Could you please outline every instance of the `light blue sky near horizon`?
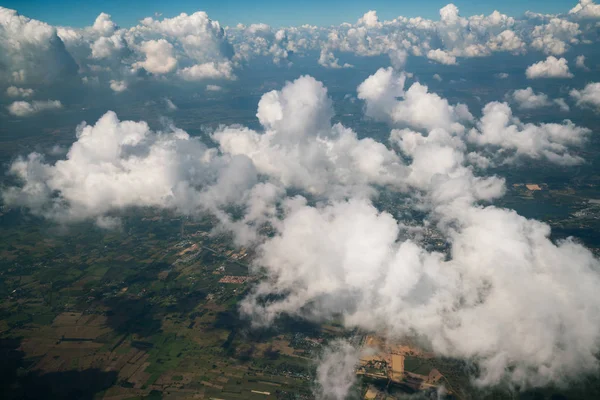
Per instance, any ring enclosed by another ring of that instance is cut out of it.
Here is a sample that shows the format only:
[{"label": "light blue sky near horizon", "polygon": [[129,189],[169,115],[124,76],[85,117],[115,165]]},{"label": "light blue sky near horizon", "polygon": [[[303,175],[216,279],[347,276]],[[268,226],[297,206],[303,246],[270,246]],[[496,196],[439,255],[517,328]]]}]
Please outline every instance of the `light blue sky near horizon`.
[{"label": "light blue sky near horizon", "polygon": [[223,26],[233,26],[237,24],[266,23],[274,27],[308,24],[322,26],[337,25],[343,22],[354,22],[367,11],[376,10],[380,19],[392,19],[398,16],[414,17],[419,16],[431,19],[438,19],[440,8],[451,2],[459,7],[461,15],[488,14],[495,10],[514,17],[521,17],[527,10],[542,13],[565,13],[577,4],[577,0],[485,0],[477,1],[421,0],[417,1],[395,0],[303,0],[297,2],[277,0],[97,0],[0,0],[0,6],[16,9],[20,14],[55,25],[79,27],[91,25],[100,12],[111,14],[113,21],[125,28],[134,25],[141,19],[158,13],[165,17],[172,17],[184,12],[206,11],[211,19],[219,21]]}]

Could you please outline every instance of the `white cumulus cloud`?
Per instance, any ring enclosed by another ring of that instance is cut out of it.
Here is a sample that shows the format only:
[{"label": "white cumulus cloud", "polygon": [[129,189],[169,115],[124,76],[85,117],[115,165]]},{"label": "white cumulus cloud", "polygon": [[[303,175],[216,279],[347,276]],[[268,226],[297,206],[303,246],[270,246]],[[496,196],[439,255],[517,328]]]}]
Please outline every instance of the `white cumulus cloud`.
[{"label": "white cumulus cloud", "polygon": [[147,71],[154,74],[165,74],[173,71],[177,65],[177,61],[173,54],[173,45],[164,39],[157,40],[142,42],[141,49],[145,55],[146,59],[144,61],[135,63],[135,67],[143,68]]},{"label": "white cumulus cloud", "polygon": [[195,81],[209,79],[225,79],[230,80],[235,79],[235,77],[231,63],[227,62],[222,62],[218,63],[210,62],[211,63],[199,64],[185,68],[178,72],[181,77],[185,80],[191,81]]},{"label": "white cumulus cloud", "polygon": [[590,132],[587,128],[580,127],[567,120],[561,124],[551,123],[537,125],[529,123],[522,123],[518,118],[514,117],[510,108],[507,103],[494,102],[486,104],[482,112],[482,116],[476,127],[469,132],[468,139],[479,146],[492,146],[508,150],[514,150],[517,156],[527,156],[535,159],[544,158],[551,162],[566,165],[578,164],[584,161],[580,157],[569,152],[569,148],[580,146],[584,144]]},{"label": "white cumulus cloud", "polygon": [[428,87],[417,82],[413,84],[404,92],[404,85],[406,78],[405,74],[396,72],[391,68],[380,69],[358,86],[358,98],[366,101],[366,114],[375,119],[390,122],[395,125],[404,125],[420,129],[444,128],[449,129],[462,129],[461,121],[468,121],[473,119],[466,106],[459,104],[455,106],[450,105],[447,100],[442,98],[436,94],[428,92]]},{"label": "white cumulus cloud", "polygon": [[458,62],[456,62],[456,58],[445,51],[440,49],[436,49],[434,50],[430,50],[427,54],[427,58],[442,64],[449,65],[454,65]]},{"label": "white cumulus cloud", "polygon": [[543,93],[535,93],[531,87],[527,87],[529,88],[516,90],[511,94],[511,99],[518,104],[519,109],[533,109],[545,107],[552,105],[547,95]]},{"label": "white cumulus cloud", "polygon": [[576,67],[585,70],[589,70],[589,68],[585,65],[585,61],[586,59],[585,55],[580,55],[576,57]]},{"label": "white cumulus cloud", "polygon": [[14,86],[11,86],[6,89],[6,95],[10,97],[24,97],[22,98],[30,97],[34,94],[34,90],[29,88],[22,88]]},{"label": "white cumulus cloud", "polygon": [[125,81],[115,80],[111,80],[110,83],[110,88],[115,92],[119,93],[124,91],[127,90],[128,87],[126,82]]},{"label": "white cumulus cloud", "polygon": [[598,111],[600,111],[600,83],[588,83],[582,90],[572,89],[569,95],[574,99],[575,99],[578,106],[595,108]]},{"label": "white cumulus cloud", "polygon": [[34,101],[30,102],[24,101],[16,101],[11,104],[7,107],[8,111],[13,115],[21,117],[25,117],[33,115],[42,111],[57,109],[63,108],[61,102],[57,100],[48,100],[46,101]]},{"label": "white cumulus cloud", "polygon": [[59,37],[55,28],[45,23],[19,15],[15,10],[0,7],[0,66],[0,81],[16,83],[48,83],[56,79],[77,75],[77,65]]},{"label": "white cumulus cloud", "polygon": [[535,63],[527,68],[526,72],[526,76],[528,79],[549,78],[572,78],[573,74],[569,71],[568,62],[564,57],[559,59],[553,56],[549,56],[546,60]]},{"label": "white cumulus cloud", "polygon": [[600,19],[600,5],[595,4],[593,0],[580,0],[578,4],[569,11],[569,15],[573,16],[577,18],[586,19]]}]

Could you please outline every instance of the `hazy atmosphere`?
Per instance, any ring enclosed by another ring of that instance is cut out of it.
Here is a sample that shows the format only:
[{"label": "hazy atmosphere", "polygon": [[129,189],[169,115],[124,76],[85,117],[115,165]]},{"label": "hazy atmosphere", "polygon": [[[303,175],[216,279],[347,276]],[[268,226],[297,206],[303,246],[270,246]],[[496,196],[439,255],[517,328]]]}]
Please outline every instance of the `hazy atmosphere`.
[{"label": "hazy atmosphere", "polygon": [[0,358],[0,389],[6,399],[140,399],[591,399],[600,397],[600,7],[593,0],[471,3],[373,1],[283,3],[223,1],[48,2],[0,1]]}]

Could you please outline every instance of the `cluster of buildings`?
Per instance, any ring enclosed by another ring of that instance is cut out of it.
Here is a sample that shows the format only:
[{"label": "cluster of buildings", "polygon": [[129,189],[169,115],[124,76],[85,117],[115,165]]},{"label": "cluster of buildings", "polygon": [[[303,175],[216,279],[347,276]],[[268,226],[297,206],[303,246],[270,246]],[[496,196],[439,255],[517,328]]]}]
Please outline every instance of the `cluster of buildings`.
[{"label": "cluster of buildings", "polygon": [[227,275],[229,276],[223,276],[219,281],[219,283],[242,284],[249,280],[249,276],[235,276]]},{"label": "cluster of buildings", "polygon": [[[432,367],[428,361],[432,359],[432,355],[407,345],[398,345],[390,344],[377,337],[367,336],[363,342],[364,351],[356,371],[357,375],[369,378],[373,381],[382,383],[386,385],[394,384],[409,391],[417,392],[436,389],[439,383],[444,377],[437,369]],[[386,398],[376,389],[371,386],[365,395],[365,399],[373,399]],[[408,359],[411,363],[410,367],[404,364]],[[415,360],[420,368],[414,368]]]}]

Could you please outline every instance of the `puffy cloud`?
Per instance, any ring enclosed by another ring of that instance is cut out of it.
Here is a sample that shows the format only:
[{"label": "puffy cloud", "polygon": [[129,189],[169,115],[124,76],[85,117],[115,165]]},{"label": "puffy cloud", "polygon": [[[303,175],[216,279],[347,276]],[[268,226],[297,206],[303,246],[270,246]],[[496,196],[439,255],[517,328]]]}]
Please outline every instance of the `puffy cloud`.
[{"label": "puffy cloud", "polygon": [[269,35],[271,31],[271,27],[268,25],[263,23],[259,23],[257,24],[252,24],[247,28],[247,32],[254,35],[259,34],[265,35],[265,36]]},{"label": "puffy cloud", "polygon": [[568,49],[570,44],[575,44],[579,43],[577,36],[581,34],[579,24],[558,18],[553,18],[546,24],[535,26],[532,32],[532,47],[547,54],[560,55],[564,54]]},{"label": "puffy cloud", "polygon": [[238,26],[227,30],[228,38],[233,45],[236,53],[234,57],[236,59],[248,61],[255,56],[271,56],[274,63],[279,64],[287,60],[289,55],[289,51],[294,50],[294,46],[290,45],[288,37],[289,29],[284,29],[274,30],[269,26],[265,24],[253,24],[248,27],[240,24]]},{"label": "puffy cloud", "polygon": [[441,21],[447,24],[454,24],[460,21],[459,13],[459,9],[454,4],[450,3],[445,6],[439,10],[440,17]]},{"label": "puffy cloud", "polygon": [[142,62],[138,62],[134,64],[134,67],[143,68],[147,71],[154,74],[165,74],[173,71],[177,65],[177,61],[173,56],[173,45],[164,39],[157,40],[146,41],[142,43],[141,48],[147,58]]},{"label": "puffy cloud", "polygon": [[272,91],[263,95],[258,105],[257,117],[262,125],[268,130],[280,133],[282,137],[293,137],[300,138],[307,134],[314,135],[328,132],[331,126],[330,121],[333,115],[332,103],[324,86],[313,78],[309,76],[304,76],[291,83],[286,84],[281,91]]},{"label": "puffy cloud", "polygon": [[[413,333],[426,338],[434,351],[442,355],[477,359],[481,368],[480,384],[495,384],[506,378],[521,385],[547,384],[574,374],[596,368],[595,354],[599,344],[597,312],[600,302],[588,303],[600,278],[598,274],[599,263],[589,251],[571,241],[555,245],[549,241],[549,226],[519,216],[512,211],[474,205],[477,200],[498,197],[503,191],[502,180],[477,178],[464,165],[463,147],[448,133],[438,128],[426,136],[406,130],[393,133],[403,152],[412,159],[406,179],[411,185],[425,191],[439,229],[446,234],[452,246],[449,260],[443,254],[425,251],[416,240],[399,240],[400,227],[390,214],[378,211],[366,198],[335,202],[319,207],[308,206],[305,202],[289,201],[285,217],[278,227],[278,233],[259,247],[257,267],[268,273],[269,279],[262,281],[242,305],[242,311],[252,315],[257,322],[267,323],[283,312],[318,320],[341,315],[346,326],[386,333],[392,339]],[[344,384],[327,386],[335,393],[346,393],[350,383],[345,379],[338,379]],[[326,378],[332,372],[327,358],[321,364]],[[564,319],[583,325],[565,331]],[[281,294],[281,300],[262,301],[267,294]],[[338,357],[352,361],[350,350],[338,352]],[[580,318],[572,315],[574,309],[583,310]],[[573,259],[577,260],[577,271],[571,271]],[[576,291],[580,284],[586,285],[583,293]],[[556,293],[570,293],[566,299]],[[519,321],[517,332],[513,321]],[[475,338],[465,342],[464,337]]]},{"label": "puffy cloud", "polygon": [[90,45],[91,53],[91,58],[96,59],[108,59],[121,56],[125,54],[128,49],[127,43],[121,34],[117,34],[107,37],[101,36]]},{"label": "puffy cloud", "polygon": [[468,139],[479,146],[492,146],[503,149],[515,151],[516,156],[527,156],[535,159],[544,158],[551,162],[566,165],[578,164],[583,161],[580,157],[570,154],[568,150],[570,146],[582,146],[591,130],[586,128],[578,127],[568,120],[560,124],[553,123],[537,125],[531,124],[525,124],[512,115],[512,111],[507,103],[491,102],[484,107],[481,118],[477,125],[477,129],[473,129],[469,132]]},{"label": "puffy cloud", "polygon": [[[371,138],[359,140],[354,132],[340,125],[331,126],[332,104],[323,85],[310,77],[303,77],[280,90],[265,94],[260,102],[257,115],[265,130],[263,134],[236,126],[220,128],[213,136],[221,151],[209,149],[179,129],[169,126],[165,132],[153,133],[145,122],[119,121],[114,113],[108,112],[92,126],[83,125],[78,128],[76,141],[69,150],[65,159],[52,164],[45,163],[42,156],[34,153],[13,163],[10,171],[22,180],[22,186],[11,188],[4,193],[6,204],[17,204],[31,208],[34,213],[62,222],[92,218],[96,219],[133,206],[151,206],[171,208],[187,213],[209,210],[219,217],[223,225],[235,230],[239,241],[255,240],[257,233],[246,225],[272,210],[271,203],[281,196],[281,188],[294,187],[322,196],[342,197],[351,194],[367,196],[373,193],[370,185],[398,185],[402,175],[402,167],[396,154]],[[246,204],[251,219],[233,222],[220,207],[231,202]],[[274,180],[266,186],[258,183],[257,172]]]},{"label": "puffy cloud", "polygon": [[409,129],[393,130],[390,136],[390,142],[398,147],[405,156],[412,161],[407,167],[408,173],[404,181],[411,187],[423,191],[431,191],[437,189],[442,177],[449,176],[453,178],[447,186],[457,185],[460,189],[446,188],[450,190],[436,194],[447,201],[453,200],[458,197],[466,201],[484,200],[489,201],[502,195],[504,191],[503,181],[495,178],[485,179],[475,178],[469,168],[465,167],[466,162],[476,161],[481,164],[484,160],[476,160],[476,154],[465,155],[466,145],[463,138],[438,128],[431,131],[426,135]]},{"label": "puffy cloud", "polygon": [[569,11],[569,15],[576,18],[585,19],[596,19],[600,18],[600,5],[595,4],[592,0],[580,0],[578,4]]},{"label": "puffy cloud", "polygon": [[119,93],[124,91],[127,90],[128,87],[126,81],[112,80],[110,82],[110,88],[115,92]]},{"label": "puffy cloud", "polygon": [[535,63],[527,68],[526,72],[526,76],[528,79],[549,78],[572,78],[573,74],[569,70],[568,63],[565,58],[558,59],[553,56],[549,56],[546,60]]},{"label": "puffy cloud", "polygon": [[349,68],[353,66],[345,62],[344,66],[339,65],[339,60],[335,57],[331,51],[324,47],[321,51],[318,63],[323,66],[327,68],[331,68],[335,69],[342,68]]},{"label": "puffy cloud", "polygon": [[[174,73],[186,80],[219,79],[234,79],[232,61],[233,51],[219,23],[210,19],[205,12],[197,12],[190,15],[183,13],[173,18],[155,19],[151,17],[143,19],[140,24],[128,29],[117,29],[107,16],[100,15],[93,27],[86,28],[80,33],[84,41],[91,41],[92,58],[105,61],[113,75],[113,80],[127,80],[127,75],[138,74],[135,70],[142,69],[154,75],[162,75]],[[122,68],[123,64],[130,68]],[[99,28],[106,25],[107,29]]]},{"label": "puffy cloud", "polygon": [[145,122],[119,121],[115,113],[109,111],[92,126],[83,124],[77,128],[77,140],[70,148],[65,158],[52,164],[45,163],[41,154],[33,153],[12,163],[10,172],[22,180],[22,186],[10,188],[3,193],[5,203],[28,207],[36,214],[61,222],[68,222],[91,218],[101,221],[112,212],[138,206],[150,206],[176,209],[183,213],[192,213],[202,209],[214,208],[215,213],[220,205],[244,201],[243,193],[256,182],[255,171],[248,159],[237,157],[224,159],[218,156],[215,150],[208,149],[198,140],[192,138],[180,129],[168,126],[166,132],[154,133]]},{"label": "puffy cloud", "polygon": [[577,105],[581,107],[591,107],[595,109],[600,112],[600,83],[590,83],[585,86],[583,90],[572,89],[570,93],[571,97],[576,100]]},{"label": "puffy cloud", "polygon": [[[440,21],[424,19],[420,17],[414,18],[399,17],[388,21],[380,21],[374,11],[367,12],[355,25],[346,23],[326,28],[308,26],[284,28],[279,31],[285,33],[285,50],[297,52],[316,50],[320,52],[321,64],[328,67],[340,66],[333,55],[337,51],[348,52],[361,56],[371,56],[383,54],[389,54],[393,63],[395,51],[408,52],[416,56],[424,55],[437,62],[452,64],[456,63],[458,57],[479,57],[488,56],[495,52],[525,53],[529,47],[543,50],[551,54],[560,54],[587,35],[593,35],[593,29],[587,26],[583,29],[576,23],[563,18],[542,18],[541,22],[532,16],[519,20],[495,11],[487,16],[477,15],[467,18],[461,17],[455,5],[449,5],[440,10]],[[273,31],[265,26],[251,32],[245,25],[228,29],[237,52],[244,59],[249,59],[253,55],[267,55],[272,47],[284,50],[273,39]],[[398,69],[402,68],[401,64],[393,66]]]},{"label": "puffy cloud", "polygon": [[[508,104],[495,102],[487,104],[483,109],[481,119],[477,120],[471,115],[466,106],[459,104],[455,106],[450,105],[447,100],[434,93],[429,93],[426,86],[415,82],[407,91],[403,91],[405,76],[389,68],[378,70],[375,74],[367,78],[358,88],[358,97],[366,102],[365,115],[387,122],[393,126],[404,126],[428,132],[427,140],[423,138],[422,134],[408,130],[396,131],[394,138],[399,141],[400,148],[410,157],[414,157],[412,149],[425,142],[438,142],[448,147],[435,155],[431,154],[430,159],[448,160],[434,165],[425,160],[421,167],[422,172],[428,176],[427,171],[440,172],[432,168],[444,165],[448,167],[462,163],[465,158],[455,155],[454,151],[465,152],[463,135],[468,132],[465,139],[491,153],[492,157],[502,162],[510,162],[525,156],[537,159],[542,158],[554,163],[568,165],[582,163],[581,157],[569,153],[569,148],[582,145],[590,131],[567,121],[561,124],[523,124],[518,118],[514,117]],[[518,104],[521,109],[530,109],[557,104],[563,111],[569,108],[563,99],[552,101],[544,94],[536,94],[530,87],[510,93],[510,99]],[[478,155],[474,155],[477,166],[490,163]],[[467,131],[466,125],[475,124],[476,128]],[[438,149],[427,148],[420,151],[438,152]]]},{"label": "puffy cloud", "polygon": [[[27,207],[35,213],[64,223],[93,217],[100,227],[116,226],[117,211],[138,206],[165,207],[185,214],[208,210],[242,242],[259,239],[255,267],[267,276],[242,303],[242,311],[253,317],[255,323],[268,323],[284,312],[317,320],[341,316],[344,325],[385,334],[391,341],[411,334],[423,339],[436,354],[473,360],[480,366],[479,384],[494,384],[507,380],[524,386],[554,383],[595,369],[600,348],[600,300],[596,294],[600,279],[600,264],[590,251],[571,240],[554,243],[548,225],[521,217],[512,211],[482,204],[504,194],[504,181],[497,177],[478,177],[469,165],[479,154],[468,153],[467,139],[476,145],[501,147],[535,158],[568,159],[568,146],[580,144],[588,131],[570,124],[524,124],[512,116],[507,104],[491,103],[483,110],[483,116],[471,132],[447,128],[465,117],[467,112],[416,85],[419,102],[403,91],[404,77],[390,69],[381,69],[358,89],[366,101],[395,102],[388,110],[410,106],[413,111],[436,109],[444,117],[432,125],[417,121],[426,134],[405,129],[392,131],[390,140],[403,156],[371,138],[358,139],[356,133],[338,124],[332,126],[333,107],[324,85],[307,75],[261,97],[257,113],[262,133],[240,126],[221,127],[212,136],[220,148],[208,149],[201,141],[172,126],[153,133],[145,122],[121,121],[109,111],[92,126],[82,124],[65,158],[49,164],[37,152],[13,162],[10,171],[21,180],[21,185],[3,190],[4,204]],[[357,353],[350,346],[338,343],[324,356],[316,374],[322,398],[343,398],[352,384]],[[411,232],[388,212],[376,209],[370,198],[382,184],[404,192],[427,216],[422,227]],[[434,228],[452,245],[447,255],[427,250],[419,231]],[[317,195],[313,206],[301,196],[284,198],[288,187]],[[240,221],[228,217],[225,205],[240,204],[245,212]],[[276,234],[260,238],[255,229],[268,221]]]},{"label": "puffy cloud", "polygon": [[32,96],[34,94],[34,90],[29,88],[22,88],[14,86],[9,86],[6,91],[6,95],[10,97],[23,97],[23,98]]},{"label": "puffy cloud", "polygon": [[358,20],[357,24],[360,25],[364,25],[367,27],[378,27],[382,26],[377,15],[376,11],[372,10],[371,10],[366,13]]},{"label": "puffy cloud", "polygon": [[[377,210],[366,197],[337,201],[314,207],[298,199],[286,201],[284,219],[276,225],[278,233],[259,246],[256,267],[268,275],[243,302],[242,311],[252,316],[256,323],[268,323],[283,312],[319,320],[341,315],[344,325],[387,334],[391,340],[411,334],[424,338],[436,353],[447,356],[476,359],[480,367],[479,384],[496,384],[505,379],[520,385],[542,385],[575,376],[581,371],[593,371],[597,366],[595,355],[600,345],[600,303],[594,294],[600,279],[600,262],[586,249],[571,241],[553,243],[549,238],[550,231],[548,225],[518,216],[514,211],[476,205],[479,200],[490,200],[503,194],[503,181],[496,178],[478,178],[464,165],[466,148],[459,137],[450,135],[442,129],[433,129],[427,136],[407,130],[392,132],[393,139],[412,161],[404,178],[410,185],[426,192],[419,200],[432,209],[431,218],[453,247],[448,255],[425,250],[417,239],[401,239],[401,226],[390,214]],[[523,125],[515,119],[494,126],[493,120],[509,113],[509,106],[491,103],[484,111],[481,127],[484,131],[508,130],[499,141],[517,141],[546,142],[545,147],[558,152],[557,143],[577,144],[580,138],[571,125]],[[349,371],[357,355],[350,347],[345,347],[321,361],[319,380],[333,398],[344,398],[351,383]],[[331,360],[337,360],[339,368],[333,370]],[[265,302],[265,295],[277,295]],[[332,384],[331,376],[339,385]]]},{"label": "puffy cloud", "polygon": [[104,13],[100,13],[94,22],[92,29],[102,36],[111,36],[115,31],[118,27],[111,19],[111,15]]},{"label": "puffy cloud", "polygon": [[294,187],[319,196],[338,197],[353,194],[367,195],[371,193],[370,184],[387,185],[397,185],[403,173],[399,158],[385,146],[371,139],[358,140],[356,133],[340,125],[330,125],[333,114],[332,104],[323,85],[311,77],[305,76],[285,85],[281,91],[274,91],[264,94],[259,103],[257,117],[266,131],[262,134],[246,128],[228,127],[220,129],[213,136],[224,154],[244,155],[250,158],[260,173],[276,178],[286,187]]},{"label": "puffy cloud", "polygon": [[183,13],[175,17],[158,20],[150,17],[143,19],[139,25],[133,27],[125,35],[139,54],[143,54],[146,58],[131,65],[136,68],[142,68],[153,74],[167,74],[175,72],[177,76],[188,81],[197,81],[207,79],[235,79],[232,60],[234,54],[232,46],[228,41],[224,31],[218,22],[211,20],[205,12],[197,12],[190,15]]},{"label": "puffy cloud", "polygon": [[434,93],[429,93],[428,87],[419,83],[413,83],[407,91],[402,90],[406,78],[404,74],[396,72],[389,68],[387,69],[380,69],[373,75],[367,78],[358,88],[358,98],[366,101],[366,115],[378,120],[387,121],[395,125],[405,125],[420,129],[428,129],[441,128],[463,130],[460,121],[469,121],[473,119],[466,106],[459,104],[453,107],[444,99]]},{"label": "puffy cloud", "polygon": [[580,55],[576,57],[576,67],[585,70],[589,70],[589,68],[585,65],[585,61],[586,59],[585,55]]},{"label": "puffy cloud", "polygon": [[[316,208],[303,205],[291,208],[279,229],[279,233],[260,247],[258,264],[270,275],[243,304],[242,310],[264,320],[285,312],[318,319],[341,315],[346,326],[387,333],[392,339],[414,333],[426,339],[436,353],[447,356],[477,359],[481,369],[480,384],[495,384],[506,378],[521,385],[541,385],[597,368],[594,352],[598,350],[599,302],[594,294],[599,281],[598,262],[588,250],[570,241],[556,245],[549,240],[549,229],[547,225],[521,217],[511,211],[495,208],[447,204],[439,207],[440,218],[458,225],[455,231],[447,231],[452,248],[448,261],[439,253],[429,253],[412,240],[398,241],[399,226],[390,214],[380,212],[366,201],[349,201]],[[282,300],[272,300],[259,306],[255,301],[267,294],[284,295]],[[463,189],[451,180],[438,182],[442,191]]]},{"label": "puffy cloud", "polygon": [[448,53],[447,52],[440,49],[436,49],[434,50],[430,50],[427,54],[427,58],[442,64],[449,65],[455,65],[456,63],[456,57],[452,56]]},{"label": "puffy cloud", "polygon": [[39,112],[49,110],[62,108],[61,102],[57,100],[49,100],[45,101],[34,101],[30,102],[24,101],[16,101],[11,104],[7,107],[8,111],[15,116],[24,117],[30,116]]},{"label": "puffy cloud", "polygon": [[[93,25],[79,29],[66,27],[57,27],[57,34],[65,44],[66,48],[79,65],[81,73],[89,72],[88,67],[93,73],[98,68],[104,68],[104,71],[111,72],[111,70],[116,74],[122,65],[129,65],[136,57],[134,44],[131,37],[127,35],[127,30],[121,29],[113,22],[108,14],[101,13],[96,19]],[[91,59],[94,64],[88,65]],[[129,48],[131,44],[134,48]]]},{"label": "puffy cloud", "polygon": [[331,342],[321,356],[317,370],[317,388],[314,394],[318,400],[343,400],[347,399],[351,388],[356,380],[355,368],[359,361],[359,353],[350,342],[339,340]]},{"label": "puffy cloud", "polygon": [[[359,56],[388,55],[395,69],[403,69],[407,54],[426,57],[438,63],[455,65],[460,57],[484,57],[496,52],[525,53],[530,47],[554,55],[563,55],[571,45],[596,39],[593,23],[582,20],[581,15],[588,14],[598,6],[587,0],[574,8],[570,14],[558,16],[543,16],[530,13],[523,19],[516,19],[495,11],[488,15],[475,15],[467,18],[460,16],[457,6],[449,5],[441,9],[439,20],[400,17],[387,21],[380,21],[375,11],[369,11],[354,24],[345,23],[338,26],[318,27],[308,25],[276,29],[264,24],[241,25],[224,29],[204,12],[184,13],[172,18],[148,17],[130,29],[121,29],[111,19],[110,15],[101,13],[91,26],[81,29],[62,27],[55,28],[43,23],[18,16],[13,10],[2,9],[5,17],[5,43],[10,52],[4,51],[4,56],[12,64],[0,78],[10,83],[50,81],[56,77],[74,75],[77,70],[76,59],[82,73],[90,79],[123,80],[131,67],[154,69],[156,75],[178,70],[180,76],[192,80],[201,80],[207,75],[229,80],[235,74],[218,68],[227,65],[236,68],[258,56],[269,56],[276,63],[290,64],[289,54],[318,51],[318,63],[327,68],[352,67],[336,58],[339,52],[349,52]],[[38,29],[38,39],[18,48],[37,46],[36,50],[16,52],[14,44],[28,41],[21,28],[27,24]],[[90,73],[96,65],[88,65],[91,58],[109,74]],[[164,40],[172,46],[162,45],[153,50],[146,47],[145,43],[157,43]],[[19,24],[6,22],[12,18],[21,19]],[[156,51],[155,57],[146,53]]]},{"label": "puffy cloud", "polygon": [[543,93],[536,94],[531,87],[514,91],[511,95],[511,99],[517,103],[520,109],[533,109],[545,107],[551,105],[547,95]]},{"label": "puffy cloud", "polygon": [[[467,18],[460,16],[458,8],[451,4],[441,9],[439,20],[399,17],[386,21],[379,20],[375,11],[369,11],[355,23],[328,27],[305,26],[276,29],[264,24],[241,25],[224,29],[204,12],[184,13],[172,18],[148,17],[130,29],[119,28],[108,14],[101,13],[91,26],[81,29],[62,27],[55,28],[43,23],[18,16],[13,10],[2,9],[5,21],[4,42],[8,49],[3,55],[11,64],[0,79],[10,83],[52,81],[55,77],[75,75],[77,70],[76,59],[81,74],[89,79],[109,80],[124,80],[132,67],[148,67],[162,74],[178,70],[178,75],[190,80],[201,80],[207,75],[230,80],[234,73],[218,68],[227,65],[236,68],[258,56],[269,56],[276,63],[289,64],[291,53],[318,52],[318,63],[327,68],[352,67],[338,60],[339,52],[348,52],[360,56],[388,55],[393,66],[398,70],[403,68],[407,54],[426,57],[438,63],[455,65],[460,57],[484,57],[497,52],[524,53],[529,49],[540,50],[550,55],[563,55],[573,44],[594,42],[596,32],[592,21],[587,21],[597,7],[592,1],[583,1],[568,14],[556,16],[547,16],[530,13],[520,20],[495,11],[488,15],[475,15]],[[14,44],[28,41],[21,28],[26,24],[37,27],[39,40],[31,41],[18,48],[39,47],[34,50],[16,52]],[[157,49],[156,57],[148,56],[144,43],[156,43],[163,39],[173,47],[165,53]],[[92,70],[96,67],[102,67],[106,73],[100,74]],[[5,22],[12,18],[21,19],[19,24]],[[100,65],[89,65],[90,58]]]},{"label": "puffy cloud", "polygon": [[217,60],[221,61],[232,57],[232,50],[231,45],[227,42],[224,31],[220,26],[219,22],[211,20],[205,12],[197,12],[190,15],[184,13],[172,18],[165,18],[159,21],[152,18],[146,18],[141,21],[141,26],[134,27],[134,33],[142,35],[148,35],[154,33],[162,34],[164,38],[170,38],[177,41],[182,47],[187,57],[197,63],[203,63]]},{"label": "puffy cloud", "polygon": [[[260,129],[231,126],[217,128],[212,137],[219,148],[209,148],[172,125],[157,133],[144,122],[120,121],[114,113],[106,113],[92,126],[80,125],[75,141],[64,158],[52,163],[35,153],[15,161],[10,168],[22,184],[3,190],[5,204],[28,207],[36,214],[64,223],[92,218],[101,228],[118,226],[119,211],[138,206],[166,207],[185,214],[208,210],[242,242],[260,240],[256,267],[268,275],[244,303],[243,311],[266,323],[283,312],[318,319],[341,315],[346,326],[387,334],[391,340],[416,333],[439,355],[472,359],[480,365],[480,384],[494,384],[504,380],[524,385],[552,383],[596,368],[600,339],[599,262],[589,251],[572,241],[552,242],[548,225],[521,217],[511,211],[481,204],[501,196],[505,190],[502,178],[475,176],[473,165],[484,168],[497,160],[509,162],[523,156],[568,165],[583,161],[570,149],[582,144],[590,131],[566,121],[561,124],[525,124],[515,117],[507,103],[489,103],[477,121],[463,104],[453,105],[418,82],[405,89],[407,75],[401,72],[408,55],[425,56],[437,62],[455,65],[459,57],[482,57],[499,51],[523,54],[529,47],[558,56],[594,30],[581,19],[592,17],[595,4],[583,0],[568,17],[529,16],[519,21],[498,12],[464,18],[452,4],[441,9],[439,21],[403,17],[381,22],[374,11],[366,14],[357,23],[325,28],[309,26],[275,29],[261,23],[224,30],[203,12],[163,19],[147,18],[131,29],[119,29],[106,14],[101,14],[90,28],[54,28],[0,8],[0,64],[4,65],[0,79],[13,82],[30,82],[69,74],[75,56],[89,81],[101,79],[114,90],[125,88],[136,68],[189,80],[235,79],[234,68],[256,56],[271,56],[275,62],[287,60],[288,53],[318,50],[320,65],[336,68],[341,66],[335,54],[347,51],[361,56],[388,55],[394,68],[380,69],[357,88],[368,116],[395,126],[389,138],[392,148],[332,122],[333,108],[325,86],[307,75],[261,97],[257,112]],[[322,398],[344,398],[353,379],[356,354],[348,345],[337,344],[322,358],[317,377]],[[422,226],[410,231],[390,214],[377,209],[370,200],[382,185],[401,192],[427,214]],[[566,60],[551,57],[528,68],[527,77],[571,77]],[[452,248],[446,255],[426,250],[419,231],[435,228]],[[511,98],[526,108],[550,103],[548,97],[529,88],[512,93]],[[578,105],[600,107],[598,83],[570,93]],[[26,114],[42,110],[55,102],[16,102],[9,107]],[[256,228],[266,221],[276,230],[274,236],[262,239]],[[243,206],[242,219],[232,219],[225,207],[232,203]],[[284,198],[290,187],[317,201],[311,203],[300,197]],[[565,109],[569,106],[559,98],[553,102]],[[207,90],[221,90],[217,85],[206,85]],[[163,99],[167,109],[175,105]]]},{"label": "puffy cloud", "polygon": [[222,89],[222,87],[217,85],[207,85],[206,90],[209,91],[215,92],[223,90]]},{"label": "puffy cloud", "polygon": [[499,34],[491,38],[487,43],[487,47],[492,51],[496,51],[516,53],[521,53],[525,52],[526,46],[525,42],[512,30],[504,30]]},{"label": "puffy cloud", "polygon": [[232,66],[230,62],[222,62],[218,63],[210,62],[209,63],[199,64],[189,67],[183,69],[178,72],[181,77],[185,80],[191,81],[195,81],[207,79],[226,79],[230,80],[235,79]]},{"label": "puffy cloud", "polygon": [[376,73],[368,77],[365,81],[361,83],[357,89],[358,93],[358,97],[366,102],[366,114],[371,117],[381,120],[387,118],[392,111],[398,97],[404,96],[404,87],[407,76],[403,73],[394,71],[392,68],[380,68]]},{"label": "puffy cloud", "polygon": [[[440,10],[440,22],[435,24],[437,38],[433,36],[429,42],[441,41],[444,46],[440,48],[453,56],[470,57],[476,57],[487,56],[496,51],[507,51],[515,53],[523,52],[525,45],[523,41],[513,30],[516,23],[514,19],[496,11],[487,16],[477,15],[465,19],[459,15],[458,9],[452,3]],[[441,57],[447,58],[440,52]]]},{"label": "puffy cloud", "polygon": [[[90,80],[102,80],[129,81],[133,76],[137,79],[153,79],[151,75],[160,75],[169,74],[177,71],[187,78],[198,79],[202,76],[230,79],[233,75],[233,49],[219,23],[209,19],[207,14],[202,11],[189,15],[181,14],[173,18],[156,19],[152,18],[144,18],[139,24],[128,29],[119,28],[107,14],[101,13],[92,26],[79,29],[63,27],[58,28],[58,34],[66,44],[68,51],[79,63],[80,73]],[[151,74],[144,74],[140,69],[147,71]]]},{"label": "puffy cloud", "polygon": [[27,18],[10,9],[0,7],[0,66],[0,81],[19,83],[25,82],[30,83],[38,83],[49,82],[55,79],[73,75],[77,73],[77,66],[73,59],[58,36],[55,28],[45,23]]}]

